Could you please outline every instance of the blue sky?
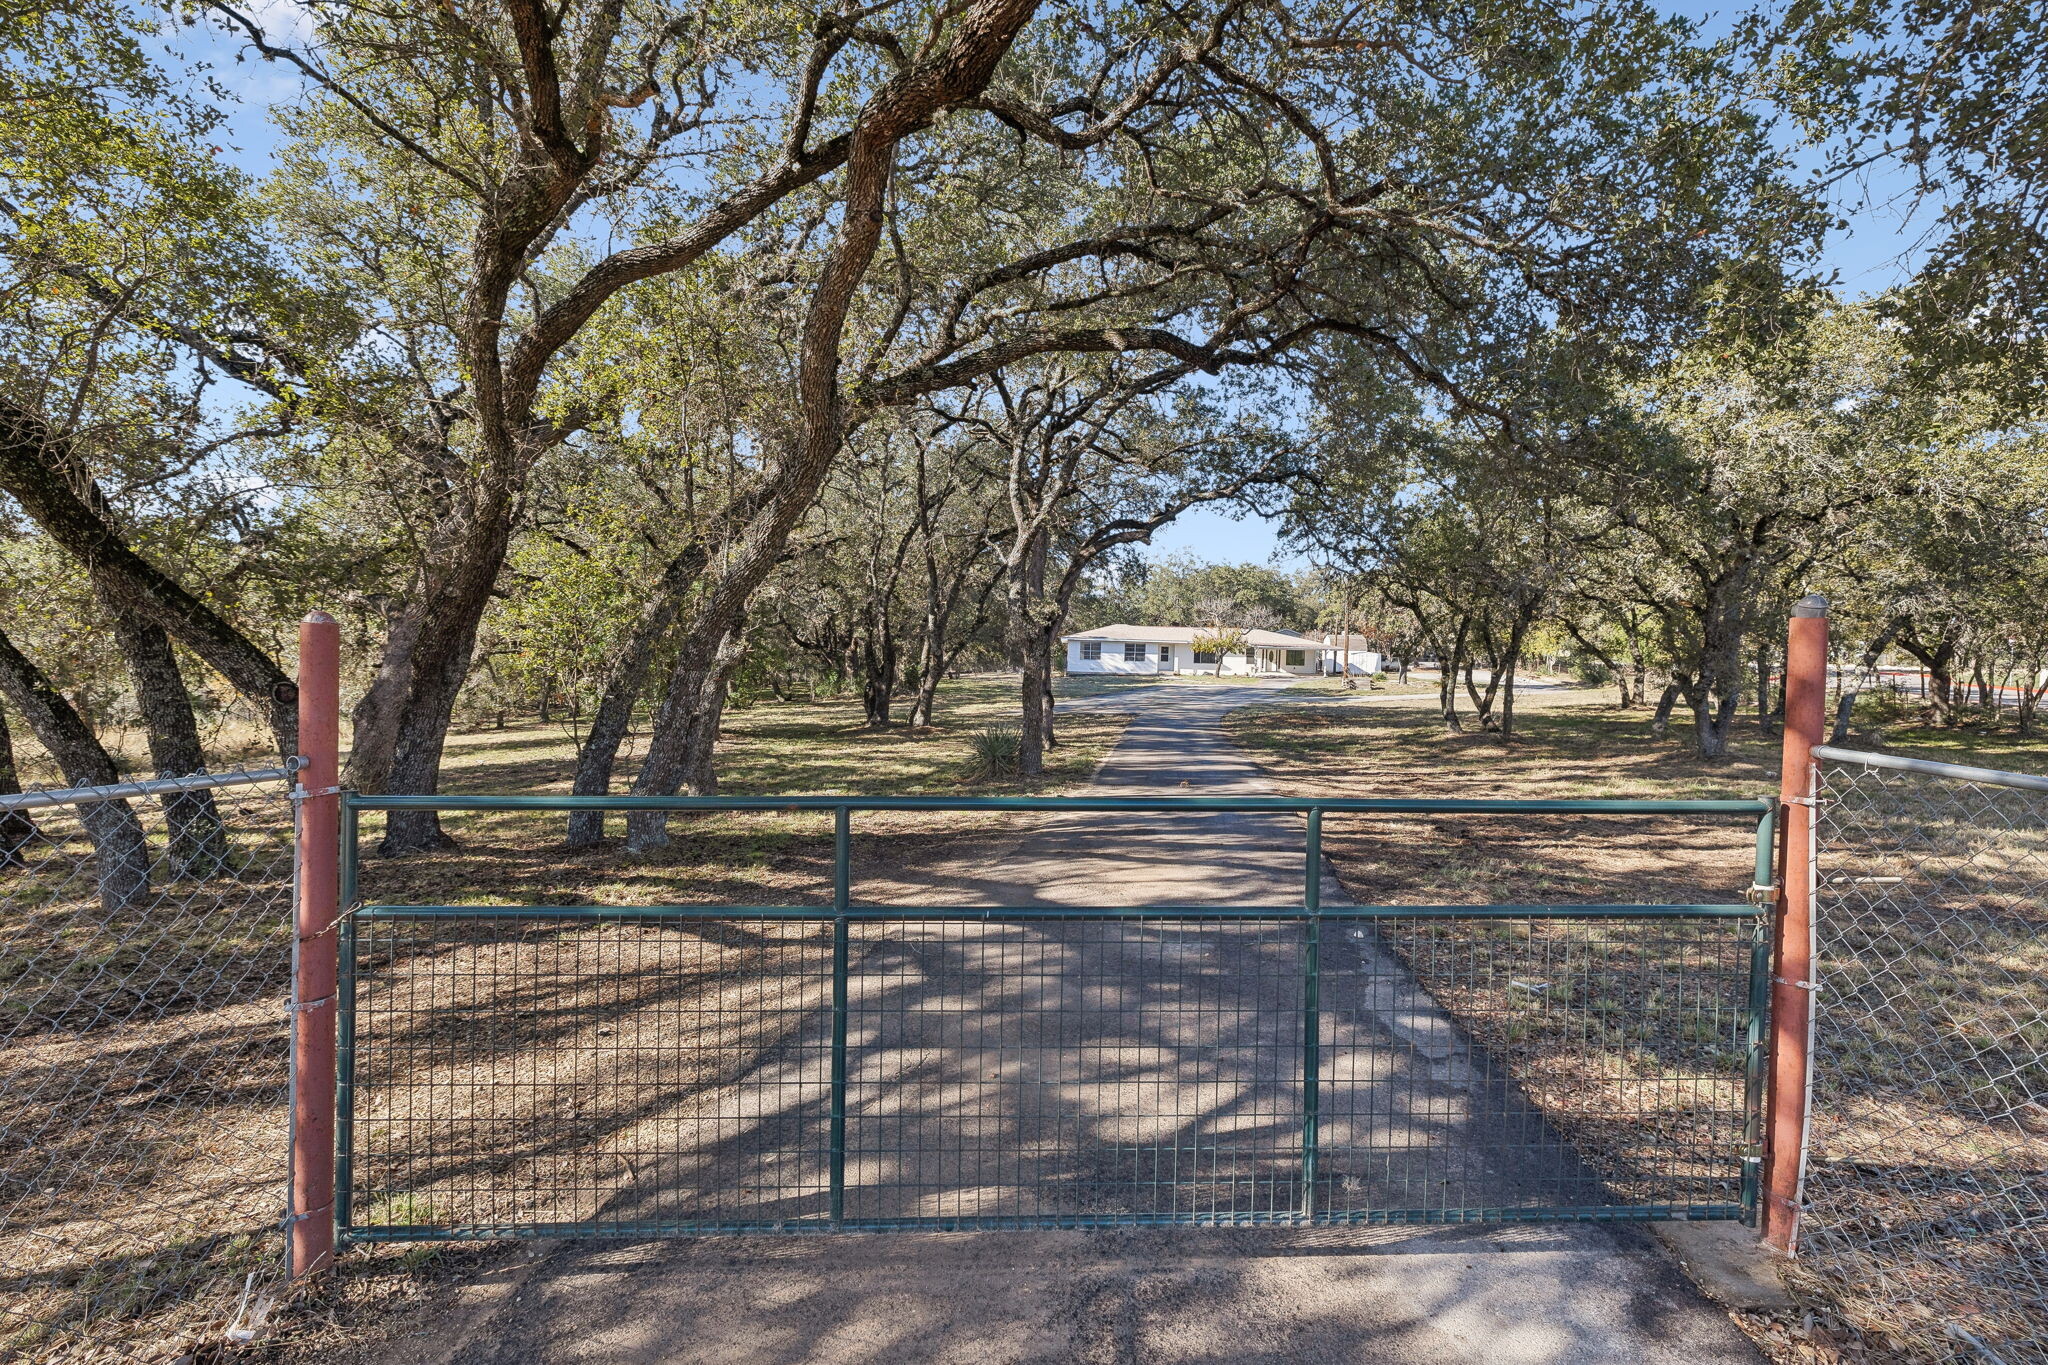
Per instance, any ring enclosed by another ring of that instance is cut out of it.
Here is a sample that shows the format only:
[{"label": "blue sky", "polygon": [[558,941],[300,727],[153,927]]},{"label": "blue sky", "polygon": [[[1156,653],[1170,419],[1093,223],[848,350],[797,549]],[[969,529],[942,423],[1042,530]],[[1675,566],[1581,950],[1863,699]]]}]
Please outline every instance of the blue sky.
[{"label": "blue sky", "polygon": [[[1831,234],[1821,257],[1822,270],[1836,272],[1841,293],[1853,299],[1879,292],[1907,275],[1925,220],[1909,221],[1904,213],[1907,185],[1895,175],[1881,174],[1868,183],[1844,189],[1847,195],[1864,201],[1842,209],[1849,226]],[[257,176],[269,170],[276,137],[270,110],[300,98],[301,81],[285,67],[251,58],[238,60],[240,45],[204,26],[182,30],[171,37],[179,56],[208,62],[222,82],[239,96],[221,133],[221,157]],[[1214,561],[1299,563],[1280,556],[1273,523],[1264,517],[1201,506],[1158,532],[1145,552],[1150,559],[1186,551]],[[297,34],[305,23],[303,9],[293,0],[253,0],[246,8],[280,34]],[[1676,2],[1665,8],[1699,22],[1710,37],[1723,32],[1741,7]]]}]

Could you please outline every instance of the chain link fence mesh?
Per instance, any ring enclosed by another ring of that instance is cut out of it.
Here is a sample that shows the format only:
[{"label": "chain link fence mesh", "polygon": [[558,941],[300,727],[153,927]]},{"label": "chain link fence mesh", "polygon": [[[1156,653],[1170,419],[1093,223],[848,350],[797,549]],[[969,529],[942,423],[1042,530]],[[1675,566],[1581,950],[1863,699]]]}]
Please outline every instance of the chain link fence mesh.
[{"label": "chain link fence mesh", "polygon": [[288,774],[283,769],[0,798],[0,1361],[168,1360],[257,1329],[284,1271],[280,1231],[287,1196],[288,1028],[294,838]]},{"label": "chain link fence mesh", "polygon": [[1838,1334],[1872,1360],[2048,1363],[2048,791],[1843,761],[1827,761],[1819,770],[1817,955],[1819,980],[1812,1125],[1797,1284]]}]

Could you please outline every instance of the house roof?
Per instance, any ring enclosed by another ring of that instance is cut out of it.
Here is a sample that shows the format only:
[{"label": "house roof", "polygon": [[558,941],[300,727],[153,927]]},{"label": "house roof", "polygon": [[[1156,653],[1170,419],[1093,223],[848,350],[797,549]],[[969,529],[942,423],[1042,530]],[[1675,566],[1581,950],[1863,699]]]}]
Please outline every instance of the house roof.
[{"label": "house roof", "polygon": [[[1065,636],[1061,640],[1090,640],[1174,644],[1192,644],[1204,629],[1184,626],[1138,626],[1126,624],[1115,624]],[[1248,643],[1255,647],[1277,647],[1298,649],[1322,647],[1317,640],[1294,633],[1255,629],[1244,632]]]}]

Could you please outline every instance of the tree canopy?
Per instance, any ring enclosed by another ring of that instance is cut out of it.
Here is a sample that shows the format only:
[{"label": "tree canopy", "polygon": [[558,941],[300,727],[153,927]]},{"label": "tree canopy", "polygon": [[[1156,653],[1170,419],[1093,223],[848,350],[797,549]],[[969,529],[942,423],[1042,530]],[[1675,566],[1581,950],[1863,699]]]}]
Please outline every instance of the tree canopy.
[{"label": "tree canopy", "polygon": [[[1053,743],[1054,641],[1078,620],[1311,629],[1357,618],[1394,653],[1442,662],[1444,719],[1513,735],[1513,670],[1531,648],[1573,652],[1666,720],[1682,702],[1701,750],[1718,753],[1745,698],[1769,719],[1771,621],[1801,590],[1830,587],[1863,643],[1925,660],[1946,715],[2042,660],[2040,119],[2033,16],[1883,4],[1765,8],[1719,40],[1647,3],[995,0],[843,6],[469,0],[429,7],[187,0],[166,9],[89,2],[17,6],[0,31],[0,614],[12,735],[80,774],[116,763],[106,733],[137,723],[159,770],[198,768],[229,732],[292,750],[290,622],[313,605],[342,615],[352,638],[350,783],[369,790],[436,791],[449,728],[513,708],[566,718],[577,739],[576,791],[712,792],[727,705],[851,689],[871,727],[931,724],[939,679],[966,666],[1018,669],[1023,771]],[[1832,293],[1815,255],[1860,165],[1898,164],[1937,211],[1919,273],[1867,301]],[[1143,557],[1159,530],[1196,506],[1277,517],[1315,573]],[[240,170],[220,147],[239,82],[203,50],[286,79],[264,167]],[[393,818],[387,852],[441,842],[430,813]],[[668,836],[645,814],[627,832],[644,849]]]}]

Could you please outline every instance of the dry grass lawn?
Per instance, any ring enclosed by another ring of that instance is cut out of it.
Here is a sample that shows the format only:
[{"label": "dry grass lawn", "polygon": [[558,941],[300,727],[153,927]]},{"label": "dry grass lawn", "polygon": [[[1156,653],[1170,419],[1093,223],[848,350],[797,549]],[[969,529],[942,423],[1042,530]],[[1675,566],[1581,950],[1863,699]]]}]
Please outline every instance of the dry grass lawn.
[{"label": "dry grass lawn", "polygon": [[[1817,1196],[1811,1254],[1792,1266],[1802,1312],[1790,1319],[1737,1315],[1778,1361],[1952,1361],[1968,1333],[2011,1360],[2048,1361],[2048,1307],[2039,1302],[2048,1177],[2048,944],[2041,932],[2048,860],[2037,797],[1909,778],[1842,817],[1856,833],[1824,854],[1823,941],[1822,1049],[1812,1162]],[[1653,738],[1644,712],[1619,712],[1608,693],[1558,689],[1521,698],[1518,742],[1444,733],[1431,697],[1366,697],[1238,712],[1231,730],[1291,795],[1708,798],[1774,795],[1778,744],[1745,718],[1730,761],[1706,765],[1688,752],[1682,732]],[[1352,896],[1364,902],[1737,901],[1750,880],[1752,845],[1746,818],[1395,817],[1327,819],[1325,845]],[[1481,972],[1443,969],[1444,958],[1403,951],[1411,971],[1556,1116],[1645,1064],[1666,1067],[1678,1040],[1630,1036],[1632,1009],[1591,1001],[1593,1020],[1554,1017],[1518,1003]],[[1850,745],[2006,770],[2048,772],[2048,741],[1981,721],[1943,730],[1898,700],[1869,698]],[[1562,1124],[1594,1163],[1610,1169],[1631,1165],[1631,1128]],[[1620,946],[1650,990],[1682,989],[1689,973],[1646,938]]]},{"label": "dry grass lawn", "polygon": [[[280,854],[254,870],[193,885],[162,878],[164,897],[143,916],[108,916],[92,895],[90,845],[64,812],[45,813],[27,867],[0,871],[0,1215],[0,1361],[213,1361],[228,1329],[274,1281],[287,1120],[283,1105],[289,858]],[[472,812],[447,819],[457,847],[427,856],[365,861],[363,895],[393,901],[802,903],[830,895],[830,818],[769,812],[720,814],[677,821],[669,849],[646,858],[626,854],[616,839],[593,854],[565,855],[559,817]],[[866,731],[854,702],[764,704],[730,712],[718,759],[726,791],[738,794],[1052,794],[1087,778],[1121,733],[1123,717],[1091,714],[1070,719],[1040,781],[974,780],[969,738],[982,727],[1009,723],[1017,702],[1014,678],[971,678],[948,684],[933,728]],[[443,790],[456,793],[566,792],[576,750],[568,727],[527,724],[451,737]],[[857,816],[859,868],[890,877],[999,830],[1001,817]],[[280,850],[290,813],[271,789],[239,789],[221,805],[234,837]],[[355,1259],[374,1301],[420,1292],[416,1277],[382,1273],[444,1258],[431,1249]],[[161,815],[150,802],[134,807],[161,846]]]}]

